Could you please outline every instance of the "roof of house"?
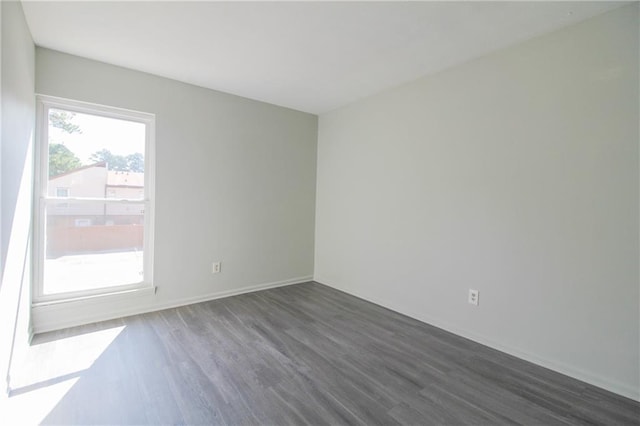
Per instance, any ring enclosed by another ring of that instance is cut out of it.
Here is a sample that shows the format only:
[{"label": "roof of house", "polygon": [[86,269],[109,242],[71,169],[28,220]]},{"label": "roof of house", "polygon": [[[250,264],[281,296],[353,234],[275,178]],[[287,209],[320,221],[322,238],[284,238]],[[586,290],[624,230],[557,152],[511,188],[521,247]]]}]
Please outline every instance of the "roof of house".
[{"label": "roof of house", "polygon": [[90,168],[99,167],[105,168],[106,166],[106,162],[102,161],[100,162],[95,163],[88,165],[82,166],[75,169],[71,170],[52,176],[49,177],[49,180],[51,180],[75,173],[79,171],[85,170]]},{"label": "roof of house", "polygon": [[[144,173],[142,172],[114,171],[110,169],[107,173],[107,179],[106,186],[110,187],[133,188],[144,188]],[[49,178],[51,180],[82,171],[91,168],[98,167],[102,168],[106,167],[105,161],[92,164],[83,166]]]}]

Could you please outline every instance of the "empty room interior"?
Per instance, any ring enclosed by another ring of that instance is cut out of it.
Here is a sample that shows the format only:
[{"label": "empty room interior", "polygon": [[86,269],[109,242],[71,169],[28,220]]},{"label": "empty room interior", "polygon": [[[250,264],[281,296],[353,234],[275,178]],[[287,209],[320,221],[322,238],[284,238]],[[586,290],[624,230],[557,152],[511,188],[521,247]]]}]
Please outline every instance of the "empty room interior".
[{"label": "empty room interior", "polygon": [[640,425],[640,4],[636,2],[281,2],[0,1],[1,44],[0,235],[0,424],[459,425]]}]

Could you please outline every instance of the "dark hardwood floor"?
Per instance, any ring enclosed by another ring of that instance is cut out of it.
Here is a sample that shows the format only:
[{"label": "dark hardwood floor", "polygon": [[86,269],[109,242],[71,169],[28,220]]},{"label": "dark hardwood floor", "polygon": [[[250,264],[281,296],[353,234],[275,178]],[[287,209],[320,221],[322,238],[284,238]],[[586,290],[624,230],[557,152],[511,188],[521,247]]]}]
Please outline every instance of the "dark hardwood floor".
[{"label": "dark hardwood floor", "polygon": [[640,404],[491,349],[316,283],[305,283],[36,336],[33,347],[54,343],[37,368],[52,370],[51,363],[70,365],[85,347],[65,354],[59,342],[102,331],[119,330],[93,363],[77,373],[69,368],[41,383],[35,383],[13,390],[16,395],[71,377],[77,380],[44,419],[43,424],[193,424],[268,425],[307,424],[426,425],[431,424],[472,425],[518,424],[534,425],[577,424],[629,425],[640,424]]}]

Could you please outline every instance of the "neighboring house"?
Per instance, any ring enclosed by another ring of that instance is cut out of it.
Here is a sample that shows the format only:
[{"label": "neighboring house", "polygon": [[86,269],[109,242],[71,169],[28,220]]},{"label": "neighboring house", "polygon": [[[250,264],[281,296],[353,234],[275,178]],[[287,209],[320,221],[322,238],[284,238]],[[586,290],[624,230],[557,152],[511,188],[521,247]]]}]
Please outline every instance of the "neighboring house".
[{"label": "neighboring house", "polygon": [[106,163],[101,162],[86,166],[49,178],[48,195],[59,198],[70,198],[69,202],[63,201],[49,207],[47,213],[47,257],[55,257],[68,254],[120,250],[142,249],[143,244],[144,220],[144,204],[92,202],[76,202],[73,198],[124,199],[144,199],[144,173],[113,171],[108,171]]},{"label": "neighboring house", "polygon": [[[106,163],[100,162],[89,165],[58,175],[49,178],[48,195],[52,197],[68,198],[109,198],[114,199],[135,198],[144,199],[144,173],[113,171],[107,169]],[[71,201],[52,206],[48,212],[49,225],[80,226],[137,224],[142,226],[144,222],[144,213],[142,204],[130,204],[80,203]]]}]

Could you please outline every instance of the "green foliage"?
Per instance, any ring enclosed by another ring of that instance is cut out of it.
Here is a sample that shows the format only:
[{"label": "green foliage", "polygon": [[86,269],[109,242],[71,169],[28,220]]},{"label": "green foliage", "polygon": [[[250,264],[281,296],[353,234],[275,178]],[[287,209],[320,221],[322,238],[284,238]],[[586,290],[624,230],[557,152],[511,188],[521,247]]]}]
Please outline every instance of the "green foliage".
[{"label": "green foliage", "polygon": [[134,172],[144,172],[144,156],[140,153],[134,153],[126,156],[126,161],[129,168],[129,171]]},{"label": "green foliage", "polygon": [[[136,153],[124,156],[111,153],[109,149],[103,149],[94,153],[90,156],[90,160],[94,162],[106,162],[108,170],[118,171],[139,172],[144,172],[144,156],[140,153]],[[67,148],[63,144],[55,143],[50,143],[49,148],[49,176],[53,176],[73,170],[82,165],[79,159]],[[81,128],[72,122],[76,114],[71,112],[52,109],[49,114],[49,122],[50,126],[60,129],[69,134],[82,133]]]},{"label": "green foliage", "polygon": [[[50,139],[49,150],[49,177],[54,176],[68,172],[78,168],[82,165],[80,159],[64,145],[60,143],[53,143]],[[83,133],[78,125],[71,123],[76,114],[70,112],[52,109],[49,113],[49,120],[50,126],[60,129],[69,134],[78,133]]]},{"label": "green foliage", "polygon": [[103,149],[96,152],[91,155],[90,160],[96,162],[106,162],[108,170],[119,171],[140,172],[144,172],[144,156],[140,153],[136,153],[125,156],[113,154],[107,149]]},{"label": "green foliage", "polygon": [[81,162],[75,154],[62,144],[53,143],[49,145],[49,177],[55,176],[64,173],[68,172],[81,167]]},{"label": "green foliage", "polygon": [[49,121],[51,126],[62,130],[69,134],[78,133],[82,133],[82,131],[78,125],[71,123],[76,114],[65,111],[55,110],[51,109],[49,113]]}]

